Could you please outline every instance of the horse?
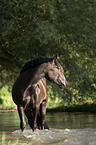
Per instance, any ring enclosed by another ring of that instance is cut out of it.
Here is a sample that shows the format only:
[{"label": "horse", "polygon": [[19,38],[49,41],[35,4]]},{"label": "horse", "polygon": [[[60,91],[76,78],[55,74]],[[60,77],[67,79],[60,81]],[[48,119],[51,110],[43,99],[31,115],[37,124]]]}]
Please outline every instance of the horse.
[{"label": "horse", "polygon": [[[42,103],[40,105],[39,114],[38,112],[37,121],[37,128],[40,129],[44,130],[45,129],[49,129],[47,122],[45,118],[46,118],[46,107],[48,100],[47,86],[46,82],[46,78],[42,78],[37,84],[40,90],[40,94],[39,94],[41,99],[42,96],[43,100]],[[27,62],[23,67],[20,72],[20,74],[29,69],[32,67],[34,59],[32,60]],[[23,132],[23,128],[26,128],[22,125],[24,124],[21,119],[21,125],[20,126],[22,127],[20,127]],[[44,126],[41,125],[44,124]],[[24,118],[23,116],[22,118]],[[19,110],[18,111],[19,113]],[[45,123],[42,123],[43,122]]]},{"label": "horse", "polygon": [[61,70],[61,67],[63,71],[63,69],[59,62],[57,61],[57,57],[55,56],[51,56],[53,57],[42,57],[35,59],[33,59],[31,67],[25,71],[20,74],[17,78],[13,86],[12,91],[12,97],[14,102],[17,106],[20,119],[20,127],[23,132],[24,129],[26,124],[24,118],[24,112],[28,120],[28,123],[30,127],[33,131],[36,129],[38,120],[38,116],[41,117],[41,115],[39,115],[40,111],[40,106],[43,106],[41,110],[42,112],[42,120],[41,124],[43,130],[44,129],[45,115],[45,111],[43,109],[46,103],[43,105],[42,105],[44,102],[44,96],[40,95],[40,90],[42,87],[40,89],[40,84],[38,85],[42,79],[46,78],[47,79],[58,85],[61,89],[62,88],[66,87],[66,84],[67,82],[65,77]]},{"label": "horse", "polygon": [[[44,99],[40,105],[39,114],[38,112],[37,121],[37,128],[40,129],[44,129],[42,130],[47,129],[49,129],[47,122],[45,118],[46,118],[46,107],[48,99],[47,86],[46,82],[46,78],[42,78],[37,84],[40,89],[40,98],[43,97],[41,98],[45,98]],[[29,69],[32,67],[34,59],[30,61],[29,61],[26,63],[25,64],[22,69],[21,68],[20,74]],[[60,64],[58,62],[58,64],[60,68],[62,73],[64,73],[64,71]],[[42,128],[42,121],[44,121],[44,128]],[[44,112],[42,116],[42,110]],[[22,121],[21,124],[23,124]]]}]

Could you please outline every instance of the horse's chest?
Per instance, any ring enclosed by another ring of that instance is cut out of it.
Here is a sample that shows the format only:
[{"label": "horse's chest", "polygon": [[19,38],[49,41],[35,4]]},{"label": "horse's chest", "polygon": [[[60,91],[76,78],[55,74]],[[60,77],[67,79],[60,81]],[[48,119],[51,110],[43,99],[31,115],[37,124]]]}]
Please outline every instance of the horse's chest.
[{"label": "horse's chest", "polygon": [[30,86],[25,93],[25,97],[24,98],[25,102],[29,104],[28,106],[31,106],[33,109],[35,106],[39,106],[43,101],[44,100],[46,100],[46,89],[42,81],[40,79],[39,83],[34,86]]}]

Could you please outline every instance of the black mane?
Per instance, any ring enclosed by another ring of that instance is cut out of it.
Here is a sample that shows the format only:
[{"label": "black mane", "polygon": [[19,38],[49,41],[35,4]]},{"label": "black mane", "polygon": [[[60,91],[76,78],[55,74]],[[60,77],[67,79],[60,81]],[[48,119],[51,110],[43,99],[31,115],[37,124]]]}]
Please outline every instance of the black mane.
[{"label": "black mane", "polygon": [[45,63],[52,61],[54,57],[38,57],[40,58],[36,58],[31,60],[25,64],[22,68],[20,72],[20,74],[29,69],[41,64],[47,62]]}]

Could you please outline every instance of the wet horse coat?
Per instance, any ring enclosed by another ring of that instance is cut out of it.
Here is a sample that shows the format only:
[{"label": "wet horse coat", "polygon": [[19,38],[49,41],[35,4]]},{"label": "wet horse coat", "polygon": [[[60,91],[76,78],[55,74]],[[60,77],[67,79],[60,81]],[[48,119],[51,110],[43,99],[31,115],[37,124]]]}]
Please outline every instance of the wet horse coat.
[{"label": "wet horse coat", "polygon": [[[36,99],[39,93],[40,97],[41,100],[39,104],[40,107],[38,108],[40,108],[38,113],[37,120],[37,128],[42,129],[49,129],[47,122],[45,118],[46,118],[46,107],[48,99],[47,87],[46,80],[45,78],[42,78],[37,84],[36,88],[38,88],[34,90],[36,91],[35,94],[36,96],[37,94]],[[33,66],[33,63],[34,59],[26,63],[23,67],[20,72],[20,74],[29,69]],[[44,128],[42,128],[42,122],[44,124]]]},{"label": "wet horse coat", "polygon": [[[13,100],[17,106],[20,119],[21,123],[19,124],[22,131],[25,127],[24,112],[27,117],[28,121],[28,122],[33,131],[36,129],[36,121],[38,125],[38,117],[40,118],[42,115],[43,117],[40,127],[41,126],[43,130],[44,128],[44,124],[46,111],[43,111],[47,109],[43,109],[45,107],[46,108],[46,103],[47,101],[44,102],[45,98],[49,98],[44,96],[47,96],[44,94],[45,95],[40,94],[42,89],[42,85],[44,85],[44,80],[43,82],[44,77],[60,86],[66,86],[66,80],[60,69],[60,65],[57,61],[56,57],[41,57],[43,58],[34,59],[32,62],[32,66],[27,70],[21,73],[17,79],[13,86],[12,93]],[[45,91],[43,89],[43,93],[47,93],[46,92],[46,88]],[[41,111],[43,113],[40,113],[40,109]],[[42,105],[43,107],[41,107]]]}]

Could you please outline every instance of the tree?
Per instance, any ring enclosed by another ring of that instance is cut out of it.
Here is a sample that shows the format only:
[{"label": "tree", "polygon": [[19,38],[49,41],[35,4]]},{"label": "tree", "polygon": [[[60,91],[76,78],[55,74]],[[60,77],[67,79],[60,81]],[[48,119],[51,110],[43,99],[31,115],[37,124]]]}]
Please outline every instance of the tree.
[{"label": "tree", "polygon": [[[95,65],[96,59],[95,54],[96,50],[95,47],[96,31],[95,33],[96,26],[95,19],[96,15],[95,11],[96,7],[96,0],[91,1],[91,0],[82,1],[74,0],[66,0],[68,1],[60,0],[52,0],[46,1],[38,0],[40,1],[32,0],[12,0],[5,1],[7,0],[1,2],[0,17],[1,21],[0,25],[0,35],[1,33],[0,42],[1,42],[0,47],[0,72],[1,86],[13,81],[18,74],[23,64],[29,60],[35,57],[48,55],[52,55],[58,52],[58,58],[61,63],[65,69],[66,76],[69,83],[70,92],[71,90],[70,96],[83,95],[84,91],[89,90],[90,94],[95,87],[90,87],[94,84],[95,78],[94,80],[95,72]],[[74,94],[74,88],[76,93]],[[87,79],[89,83],[87,84]],[[85,86],[85,81],[87,85]],[[67,97],[68,99],[68,92]]]}]

